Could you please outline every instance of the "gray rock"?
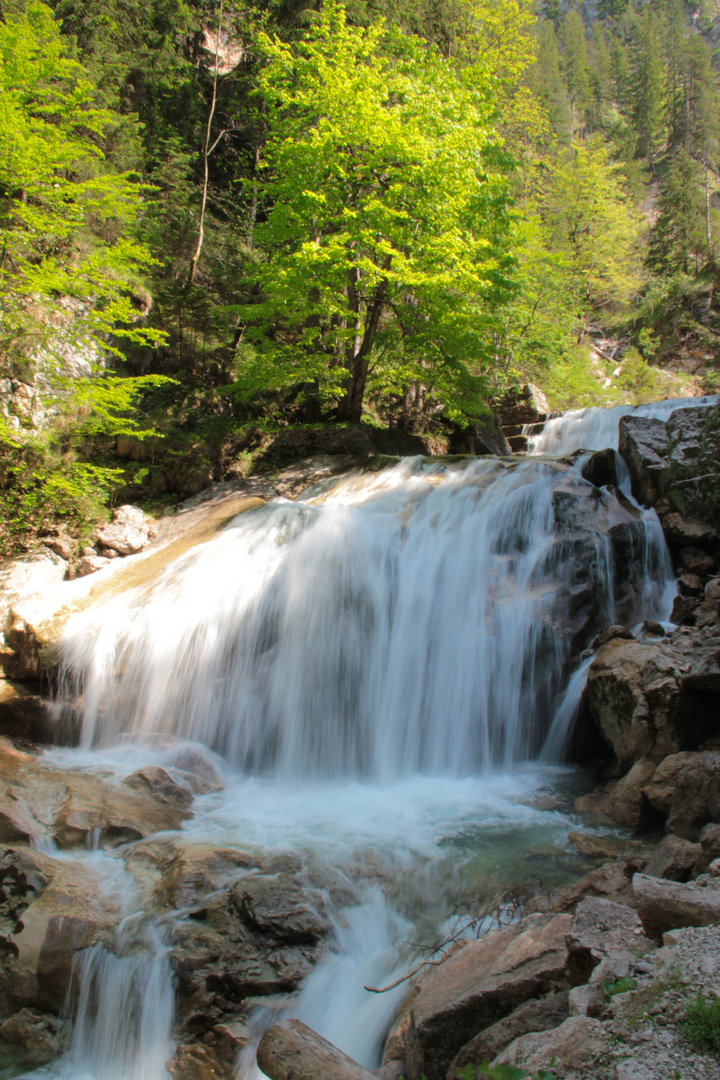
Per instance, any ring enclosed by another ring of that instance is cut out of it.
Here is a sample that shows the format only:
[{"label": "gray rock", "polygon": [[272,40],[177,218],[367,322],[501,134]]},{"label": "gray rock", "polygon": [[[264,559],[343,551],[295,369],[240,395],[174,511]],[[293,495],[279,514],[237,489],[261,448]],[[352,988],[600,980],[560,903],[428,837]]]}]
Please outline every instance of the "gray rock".
[{"label": "gray rock", "polygon": [[457,1080],[459,1071],[470,1065],[492,1060],[515,1039],[530,1032],[539,1032],[555,1028],[568,1017],[568,992],[562,991],[537,1000],[532,1000],[520,1005],[507,1017],[488,1027],[462,1048],[453,1061],[447,1074],[447,1080]]},{"label": "gray rock", "polygon": [[596,897],[588,897],[579,904],[566,938],[568,951],[567,972],[569,984],[574,987],[587,982],[596,966],[610,953],[627,952],[637,949],[643,951],[652,948],[652,942],[644,937],[640,918],[631,906]]},{"label": "gray rock", "polygon": [[404,1039],[407,1052],[407,1077],[416,1080],[423,1074],[430,1080],[443,1080],[451,1063],[461,1048],[482,1031],[510,1014],[516,1007],[532,998],[543,996],[565,988],[566,934],[572,921],[569,915],[531,915],[514,924],[466,945],[419,980],[410,1007],[410,1020]]},{"label": "gray rock", "polygon": [[691,841],[697,841],[703,828],[706,824],[720,821],[720,753],[706,752],[684,752],[670,755],[662,761],[644,790],[649,802],[667,818],[666,825],[667,831]]}]

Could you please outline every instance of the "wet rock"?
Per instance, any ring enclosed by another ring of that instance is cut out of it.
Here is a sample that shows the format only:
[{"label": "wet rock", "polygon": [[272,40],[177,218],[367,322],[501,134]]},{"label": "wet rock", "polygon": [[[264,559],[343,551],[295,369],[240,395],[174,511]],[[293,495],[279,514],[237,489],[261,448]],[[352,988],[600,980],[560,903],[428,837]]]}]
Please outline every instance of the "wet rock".
[{"label": "wet rock", "polygon": [[703,849],[699,843],[693,843],[678,836],[670,834],[664,838],[655,850],[643,871],[646,875],[670,880],[683,882],[689,880],[694,866],[702,856]]},{"label": "wet rock", "polygon": [[675,518],[669,523],[668,538],[686,540],[692,535],[697,539],[709,539],[720,523],[720,516],[713,494],[713,483],[720,454],[720,429],[717,406],[677,409],[666,422],[635,416],[623,416],[619,422],[619,448],[628,465],[631,476],[633,494],[642,502],[653,506],[661,496],[667,496],[688,524],[682,527]]},{"label": "wet rock", "polygon": [[453,1061],[447,1074],[447,1080],[458,1080],[459,1073],[466,1067],[493,1060],[515,1039],[530,1032],[539,1032],[554,1029],[568,1017],[568,994],[564,990],[540,999],[527,1002],[521,1005],[508,1016],[487,1028],[460,1050]]},{"label": "wet rock", "polygon": [[604,957],[616,952],[648,951],[654,944],[642,934],[642,923],[636,912],[631,906],[596,897],[588,897],[578,905],[566,939],[568,951],[566,970],[569,984],[574,987],[587,982],[595,968]]},{"label": "wet rock", "polygon": [[695,545],[705,544],[714,537],[714,529],[706,522],[692,516],[684,517],[675,511],[662,514],[662,527],[668,541],[676,545],[689,544]]},{"label": "wet rock", "polygon": [[0,1024],[0,1037],[10,1043],[24,1047],[28,1054],[28,1063],[40,1066],[48,1063],[58,1055],[62,1048],[63,1026],[57,1017],[31,1008],[24,1008]]},{"label": "wet rock", "polygon": [[599,488],[609,485],[617,485],[618,481],[615,451],[609,448],[594,453],[581,465],[581,474],[586,480]]},{"label": "wet rock", "polygon": [[681,684],[685,689],[709,692],[715,694],[720,693],[720,649],[711,653],[706,654],[693,663],[688,673],[682,676]]},{"label": "wet rock", "polygon": [[519,1005],[535,997],[540,997],[564,988],[566,952],[565,937],[572,919],[566,915],[530,915],[519,922],[466,945],[442,964],[420,979],[410,1008],[411,1018],[405,1037],[409,1080],[417,1080],[423,1074],[430,1080],[441,1080],[458,1052],[475,1036],[509,1014]]},{"label": "wet rock", "polygon": [[57,713],[51,702],[35,694],[28,693],[21,684],[15,685],[0,679],[0,735],[15,739],[22,739],[34,743],[51,742],[58,725]]},{"label": "wet rock", "polygon": [[26,1007],[59,1015],[63,1007],[70,979],[73,958],[77,951],[97,943],[120,916],[103,892],[97,878],[78,860],[57,861],[29,848],[8,848],[0,854],[0,952],[4,955],[0,971],[0,1013],[11,1014]]},{"label": "wet rock", "polygon": [[211,759],[213,755],[205,748],[188,744],[184,744],[167,752],[164,756],[165,765],[174,771],[181,773],[183,781],[187,783],[196,794],[204,794],[214,791],[222,790],[225,785],[216,766]]},{"label": "wet rock", "polygon": [[13,563],[0,573],[0,663],[7,677],[21,679],[36,678],[40,669],[40,652],[44,643],[44,636],[34,613],[39,601],[63,581],[67,567],[64,560],[50,550],[26,560]]},{"label": "wet rock", "polygon": [[110,564],[110,558],[96,554],[84,556],[77,565],[74,571],[74,576],[78,578],[84,577],[93,574]]},{"label": "wet rock", "polygon": [[518,390],[508,392],[500,406],[500,417],[502,425],[523,425],[540,423],[548,420],[551,414],[547,400],[541,390],[533,384],[526,384]]},{"label": "wet rock", "polygon": [[0,740],[0,823],[6,840],[52,838],[60,847],[85,846],[93,837],[102,845],[113,845],[167,830],[176,830],[190,814],[186,804],[179,806],[147,794],[116,786],[101,777],[82,770],[56,769],[29,755],[19,753],[5,740]]},{"label": "wet rock", "polygon": [[688,597],[701,597],[704,592],[703,579],[696,573],[685,571],[678,576],[678,586],[681,596]]},{"label": "wet rock", "polygon": [[596,650],[611,641],[617,639],[635,641],[635,636],[627,627],[617,624],[613,624],[602,631],[595,637],[591,645],[591,649]]},{"label": "wet rock", "polygon": [[701,578],[707,575],[715,566],[715,560],[709,555],[694,547],[686,547],[682,549],[680,556],[681,563],[685,570]]},{"label": "wet rock", "polygon": [[200,1033],[236,1014],[239,1004],[250,996],[280,994],[295,990],[309,974],[316,962],[331,924],[326,913],[327,894],[313,887],[304,869],[291,868],[277,873],[244,872],[236,882],[219,894],[211,894],[197,907],[191,909],[188,918],[174,928],[172,939],[174,963],[178,987],[178,1016],[184,1039]]},{"label": "wet rock", "polygon": [[258,857],[238,849],[191,841],[182,834],[178,836],[147,840],[135,844],[125,853],[124,861],[143,891],[144,906],[148,908],[186,910],[200,907],[207,896],[220,890],[225,890],[250,870],[259,869],[260,863]]},{"label": "wet rock", "polygon": [[483,420],[470,425],[461,440],[453,440],[453,451],[478,455],[484,455],[509,456],[512,452],[513,448],[502,428],[499,417],[493,413]]},{"label": "wet rock", "polygon": [[276,1024],[265,1033],[258,1047],[257,1058],[260,1069],[272,1080],[371,1080],[373,1075],[352,1059],[300,1021],[295,1019],[289,1019]]},{"label": "wet rock", "polygon": [[671,881],[636,873],[633,879],[633,892],[645,933],[650,937],[660,940],[667,931],[683,927],[699,927],[712,925],[720,921],[720,887]]},{"label": "wet rock", "polygon": [[167,1071],[174,1080],[235,1080],[236,1072],[233,1061],[229,1063],[219,1059],[214,1047],[199,1043],[178,1047],[173,1055],[166,1064]]},{"label": "wet rock", "polygon": [[661,493],[661,481],[667,465],[668,438],[666,425],[663,421],[645,417],[629,415],[620,418],[618,427],[619,433],[619,452],[625,460],[630,471],[633,494],[639,501],[648,505],[654,505]]},{"label": "wet rock", "polygon": [[193,795],[191,791],[177,783],[166,770],[158,766],[150,766],[135,772],[125,779],[124,784],[129,787],[176,807],[186,808],[193,802]]},{"label": "wet rock", "polygon": [[709,823],[720,821],[720,753],[706,752],[686,752],[670,755],[661,762],[645,789],[645,793],[650,803],[667,818],[666,825],[667,831],[691,841],[697,840],[703,827]]},{"label": "wet rock", "polygon": [[674,600],[672,610],[670,616],[670,622],[678,626],[684,626],[691,627],[696,625],[699,605],[699,598],[679,595]]},{"label": "wet rock", "polygon": [[604,1048],[603,1027],[602,1022],[586,1016],[572,1016],[551,1031],[527,1034],[513,1041],[493,1062],[493,1066],[512,1065],[521,1060],[524,1069],[533,1071],[547,1067],[549,1063],[561,1075],[571,1070],[584,1070],[590,1060]]},{"label": "wet rock", "polygon": [[609,815],[616,824],[635,831],[651,826],[658,818],[646,796],[646,786],[654,775],[657,765],[656,761],[646,758],[642,758],[636,762],[625,776],[612,786],[609,805]]},{"label": "wet rock", "polygon": [[591,858],[602,858],[606,859],[616,857],[622,852],[626,845],[621,839],[615,836],[599,836],[588,833],[573,832],[568,833],[568,839],[577,849],[580,853]]},{"label": "wet rock", "polygon": [[153,533],[151,524],[145,517],[142,510],[138,507],[130,505],[124,505],[114,510],[111,523],[98,529],[97,534],[97,541],[101,548],[112,550],[123,556],[135,554],[145,548],[149,543]]}]

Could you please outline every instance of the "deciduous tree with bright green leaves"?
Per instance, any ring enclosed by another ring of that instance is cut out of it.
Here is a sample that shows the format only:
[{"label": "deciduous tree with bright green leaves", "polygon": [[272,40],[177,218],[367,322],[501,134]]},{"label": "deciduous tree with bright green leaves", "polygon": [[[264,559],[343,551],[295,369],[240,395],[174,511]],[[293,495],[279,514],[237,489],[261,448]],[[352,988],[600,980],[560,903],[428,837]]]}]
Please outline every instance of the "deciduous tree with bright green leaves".
[{"label": "deciduous tree with bright green leaves", "polygon": [[134,225],[142,206],[144,191],[131,175],[104,172],[102,146],[106,131],[121,118],[95,105],[92,87],[84,77],[82,67],[70,57],[48,6],[32,0],[23,15],[9,16],[0,26],[0,361],[7,374],[25,370],[36,362],[41,349],[46,368],[56,353],[64,362],[69,349],[112,349],[109,337],[149,341],[159,336],[137,325],[131,290],[152,258],[146,248],[132,237]]},{"label": "deciduous tree with bright green leaves", "polygon": [[422,41],[380,22],[363,29],[348,26],[342,5],[326,2],[315,26],[292,46],[266,35],[258,43],[267,58],[258,82],[271,121],[264,157],[266,222],[257,228],[259,302],[242,308],[246,341],[254,344],[240,369],[240,386],[310,384],[325,401],[336,400],[340,418],[358,421],[369,384],[397,392],[418,379],[450,415],[478,407],[477,392],[495,362],[497,312],[513,292],[509,234],[508,161],[496,133],[493,77],[484,62],[459,66]]}]

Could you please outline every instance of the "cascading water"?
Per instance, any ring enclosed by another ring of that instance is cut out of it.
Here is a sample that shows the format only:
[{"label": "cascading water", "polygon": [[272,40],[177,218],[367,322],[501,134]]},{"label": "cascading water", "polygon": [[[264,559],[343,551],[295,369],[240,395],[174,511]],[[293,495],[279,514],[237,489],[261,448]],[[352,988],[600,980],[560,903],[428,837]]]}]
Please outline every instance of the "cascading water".
[{"label": "cascading water", "polygon": [[[63,643],[66,683],[83,707],[82,748],[74,760],[117,762],[129,753],[159,761],[173,740],[195,739],[224,756],[231,773],[226,791],[196,801],[196,817],[184,827],[188,838],[271,851],[303,850],[325,860],[355,883],[357,903],[335,917],[336,950],[308,981],[292,1011],[372,1068],[394,1002],[391,996],[369,1002],[361,985],[391,980],[409,961],[403,943],[415,932],[430,935],[459,893],[476,891],[480,882],[523,876],[534,844],[538,869],[551,876],[561,864],[567,818],[523,804],[528,791],[543,785],[547,773],[532,764],[550,733],[549,756],[558,755],[564,736],[553,716],[571,673],[570,662],[595,630],[617,619],[667,618],[673,590],[671,570],[656,518],[582,480],[577,469],[563,463],[486,459],[450,465],[411,459],[388,471],[353,476],[293,503],[281,499],[239,516],[214,539],[180,558],[153,584],[76,618]],[[128,1026],[119,1056],[130,1062],[122,1080],[161,1080],[172,1020],[166,1016],[155,1031],[156,1050],[148,1050],[140,1020]],[[116,943],[113,961],[104,953],[85,960],[79,990],[102,1016],[104,988],[147,949],[147,925],[132,945]],[[84,1025],[82,1008],[72,1053],[53,1075],[84,1069],[95,1080],[104,1080],[101,1061],[109,1035],[101,1024]],[[160,944],[161,967],[124,970],[137,1018],[167,963]],[[615,562],[621,549],[628,564],[621,583]],[[589,512],[601,514],[604,531],[587,525]],[[390,905],[377,882],[394,881]],[[112,750],[124,738],[135,750]]]},{"label": "cascading water", "polygon": [[666,421],[672,413],[679,409],[715,404],[719,398],[713,396],[701,398],[669,399],[635,407],[621,405],[610,408],[590,407],[578,410],[571,410],[547,422],[540,433],[530,436],[528,443],[528,453],[536,454],[568,455],[579,449],[600,450],[607,448],[618,449],[618,420],[628,414]]}]

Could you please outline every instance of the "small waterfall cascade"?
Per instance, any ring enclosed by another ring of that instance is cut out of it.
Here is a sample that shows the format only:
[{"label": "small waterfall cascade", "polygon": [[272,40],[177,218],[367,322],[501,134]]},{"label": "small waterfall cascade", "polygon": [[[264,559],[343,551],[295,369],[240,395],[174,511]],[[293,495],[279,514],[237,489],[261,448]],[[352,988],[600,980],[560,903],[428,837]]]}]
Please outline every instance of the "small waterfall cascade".
[{"label": "small waterfall cascade", "polygon": [[[122,917],[114,931],[108,933],[107,939],[75,954],[64,1012],[71,1025],[69,1044],[63,1037],[62,1054],[52,1065],[28,1074],[27,1080],[165,1080],[168,1076],[165,1066],[173,1051],[174,984],[164,926],[158,918],[149,916],[142,910],[135,880],[119,859],[98,851],[90,851],[85,857],[86,864],[93,872],[109,909],[116,909]],[[71,863],[76,856],[54,850],[54,857]]]},{"label": "small waterfall cascade", "polygon": [[609,448],[618,449],[618,421],[622,416],[631,415],[666,421],[672,413],[679,409],[712,405],[719,399],[715,396],[697,398],[669,399],[636,407],[619,405],[611,408],[590,407],[566,412],[560,416],[547,422],[539,434],[530,436],[528,442],[528,454],[568,455],[579,449],[594,451]]},{"label": "small waterfall cascade", "polygon": [[[247,774],[297,777],[364,776],[393,778],[417,773],[463,775],[536,757],[546,731],[572,643],[574,613],[580,602],[592,602],[599,626],[619,618],[614,597],[614,549],[606,534],[584,526],[584,550],[580,552],[571,508],[593,489],[573,470],[533,459],[510,463],[486,458],[456,468],[409,459],[392,470],[345,480],[326,493],[297,504],[280,500],[236,518],[220,535],[175,563],[148,592],[130,594],[76,621],[63,643],[66,671],[83,701],[85,746],[113,743],[121,737],[197,739]],[[622,611],[623,620],[663,616],[670,571],[660,531],[648,516],[634,510],[631,522],[635,612]],[[558,514],[570,517],[571,540],[558,533]]]},{"label": "small waterfall cascade", "polygon": [[[334,948],[300,991],[293,1012],[372,1069],[392,1010],[406,991],[371,998],[361,987],[391,981],[407,968],[411,923],[430,925],[429,895],[447,896],[448,882],[494,875],[501,842],[503,871],[523,876],[531,838],[566,837],[567,820],[526,806],[523,794],[538,782],[536,761],[560,758],[584,672],[572,676],[572,666],[594,633],[611,622],[667,618],[674,593],[672,569],[657,518],[614,489],[599,491],[581,477],[578,465],[538,457],[447,462],[409,459],[381,472],[355,473],[306,492],[301,502],[279,499],[237,517],[214,538],[184,554],[147,587],[136,589],[73,618],[62,644],[66,693],[83,711],[82,747],[73,753],[82,764],[127,752],[160,761],[168,747],[189,739],[223,755],[229,771],[226,791],[196,801],[196,817],[184,825],[184,837],[199,842],[269,851],[308,850],[359,883],[357,905],[338,913]],[[166,1063],[172,1052],[172,976],[161,923],[139,911],[123,920],[111,946],[97,946],[78,957],[73,980],[76,1023],[71,1048],[46,1075],[63,1080],[167,1080]],[[377,884],[394,877],[405,880],[390,902]],[[242,1077],[260,1076],[249,1059],[240,1063]]]}]

